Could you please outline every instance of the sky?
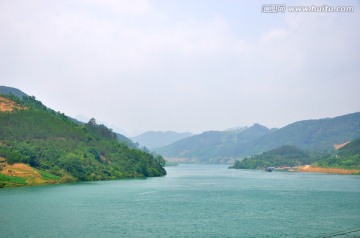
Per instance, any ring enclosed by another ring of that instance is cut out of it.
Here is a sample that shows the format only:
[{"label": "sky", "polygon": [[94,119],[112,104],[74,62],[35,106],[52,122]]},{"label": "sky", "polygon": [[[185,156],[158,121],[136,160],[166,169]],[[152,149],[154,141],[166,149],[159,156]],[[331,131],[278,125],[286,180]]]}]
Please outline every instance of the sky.
[{"label": "sky", "polygon": [[200,133],[209,130],[222,130],[259,123],[270,128],[275,127],[279,128],[299,120],[333,117],[360,111],[360,1],[286,1],[286,6],[354,6],[355,12],[295,12],[265,13],[261,11],[264,4],[280,4],[285,1],[187,0],[12,0],[0,0],[0,85],[18,88],[41,101],[50,108],[85,121],[92,117],[117,131],[131,136],[150,130]]}]

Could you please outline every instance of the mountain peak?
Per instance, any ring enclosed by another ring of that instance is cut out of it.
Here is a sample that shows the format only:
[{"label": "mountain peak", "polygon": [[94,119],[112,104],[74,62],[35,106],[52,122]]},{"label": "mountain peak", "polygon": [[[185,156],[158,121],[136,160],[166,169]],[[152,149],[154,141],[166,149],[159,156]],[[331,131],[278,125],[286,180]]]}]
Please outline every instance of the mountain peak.
[{"label": "mountain peak", "polygon": [[257,128],[261,128],[266,129],[264,128],[268,129],[270,128],[266,128],[268,127],[262,125],[258,123],[254,123],[251,127]]},{"label": "mountain peak", "polygon": [[0,86],[0,94],[7,95],[13,95],[21,99],[25,96],[27,96],[27,94],[16,88],[4,86]]}]

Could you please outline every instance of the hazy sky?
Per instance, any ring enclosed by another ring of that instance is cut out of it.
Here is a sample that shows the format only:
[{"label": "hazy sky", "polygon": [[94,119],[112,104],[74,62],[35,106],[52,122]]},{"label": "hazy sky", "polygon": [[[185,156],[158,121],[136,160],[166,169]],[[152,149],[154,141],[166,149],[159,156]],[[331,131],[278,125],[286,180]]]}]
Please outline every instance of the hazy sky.
[{"label": "hazy sky", "polygon": [[256,122],[269,127],[281,127],[298,120],[332,117],[360,111],[360,1],[270,1],[277,4],[286,2],[287,6],[303,5],[355,6],[355,13],[261,13],[261,7],[269,1],[193,0],[33,0],[0,0],[0,84],[18,88],[42,101],[46,105],[56,110],[77,118],[95,118],[119,131],[132,134],[149,130],[163,130],[186,131],[197,133],[207,130],[223,130],[231,127],[251,125]]}]

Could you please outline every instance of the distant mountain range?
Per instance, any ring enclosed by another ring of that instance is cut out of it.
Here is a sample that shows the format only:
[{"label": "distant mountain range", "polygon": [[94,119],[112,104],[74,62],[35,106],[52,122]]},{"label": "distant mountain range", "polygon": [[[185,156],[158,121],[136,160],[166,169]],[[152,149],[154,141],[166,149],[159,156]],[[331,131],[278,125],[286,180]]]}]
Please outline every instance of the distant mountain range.
[{"label": "distant mountain range", "polygon": [[246,128],[242,128],[238,130],[216,131],[209,131],[183,139],[167,146],[155,149],[155,151],[167,157],[184,159],[189,162],[204,163],[229,163],[232,159],[237,157],[237,151],[240,145],[249,143],[270,133],[270,129],[259,124],[254,124],[253,126]]},{"label": "distant mountain range", "polygon": [[230,163],[236,158],[242,158],[274,149],[284,145],[291,145],[309,151],[315,151],[334,150],[333,145],[344,143],[360,137],[360,112],[337,117],[315,120],[309,120],[299,121],[274,131],[264,126],[257,124],[245,129],[230,131],[211,131],[180,140],[170,145],[155,149],[157,152],[168,158],[175,158],[190,162],[203,163]]},{"label": "distant mountain range", "polygon": [[295,122],[276,131],[247,145],[253,147],[254,152],[260,153],[269,150],[285,145],[293,145],[299,148],[311,151],[316,151],[333,150],[335,145],[344,143],[360,137],[360,112],[358,112],[332,118],[328,118],[315,120],[307,120]]},{"label": "distant mountain range", "polygon": [[192,136],[194,134],[187,132],[181,133],[170,131],[163,132],[159,131],[149,131],[144,133],[137,136],[131,138],[133,141],[138,143],[142,146],[144,146],[151,150],[155,148],[156,148],[168,145],[182,139]]},{"label": "distant mountain range", "polygon": [[[130,139],[162,155],[172,159],[184,162],[205,163],[231,163],[236,159],[240,159],[275,149],[285,145],[295,146],[300,149],[312,152],[327,151],[333,150],[334,146],[348,142],[360,137],[360,112],[349,114],[332,118],[313,120],[305,120],[296,122],[279,129],[270,129],[259,124],[255,124],[250,127],[242,127],[230,130],[222,131],[209,131],[196,135],[189,133],[179,133],[170,131],[162,132],[150,131]],[[14,88],[0,86],[0,94],[10,95],[11,94],[21,98],[27,95],[23,92]],[[117,138],[120,142],[124,142],[129,148],[136,148],[137,144],[121,134],[117,134]]]}]

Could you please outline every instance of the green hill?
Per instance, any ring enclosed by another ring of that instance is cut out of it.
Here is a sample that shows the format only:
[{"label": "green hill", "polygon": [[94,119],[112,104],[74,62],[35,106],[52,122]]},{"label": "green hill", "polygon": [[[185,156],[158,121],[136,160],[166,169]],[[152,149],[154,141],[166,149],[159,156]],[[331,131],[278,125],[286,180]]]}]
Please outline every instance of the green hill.
[{"label": "green hill", "polygon": [[[28,96],[27,94],[20,90],[16,88],[4,86],[0,86],[0,95],[10,96],[12,95],[17,97],[21,100],[22,100],[24,96]],[[116,134],[119,141],[119,142],[123,142],[127,144],[129,148],[138,148],[138,145],[136,144],[128,138],[121,134],[117,133]],[[85,123],[73,118],[69,117],[67,117],[77,123],[81,124],[85,124]]]},{"label": "green hill", "polygon": [[[49,177],[54,176],[58,182],[99,180],[135,177],[161,176],[166,174],[164,167],[164,161],[160,155],[156,157],[139,149],[129,148],[125,142],[119,142],[118,136],[105,126],[97,124],[93,118],[87,124],[79,124],[65,115],[47,108],[33,97],[25,96],[21,100],[11,95],[6,97],[23,108],[10,111],[0,111],[0,157],[4,158],[1,163],[0,169],[15,163],[22,163],[27,164]],[[8,175],[1,175],[0,180],[0,186],[10,186]]]},{"label": "green hill", "polygon": [[335,153],[310,153],[295,147],[287,145],[265,152],[261,154],[248,157],[242,160],[236,160],[230,168],[241,169],[261,169],[267,167],[290,166],[294,166],[310,164],[314,167],[336,168],[340,168],[354,170],[360,170],[360,137],[342,147]]},{"label": "green hill", "polygon": [[325,167],[335,167],[347,169],[360,169],[360,138],[359,138],[352,141],[341,148],[339,149],[337,153],[331,155],[327,155],[323,157],[318,161],[314,162],[314,166]]},{"label": "green hill", "polygon": [[268,167],[273,167],[286,166],[290,167],[299,165],[308,164],[310,163],[312,159],[309,153],[302,150],[293,146],[285,145],[280,147],[261,154],[252,156],[244,159],[240,161],[236,160],[233,166],[229,167],[236,169],[260,169]]}]

